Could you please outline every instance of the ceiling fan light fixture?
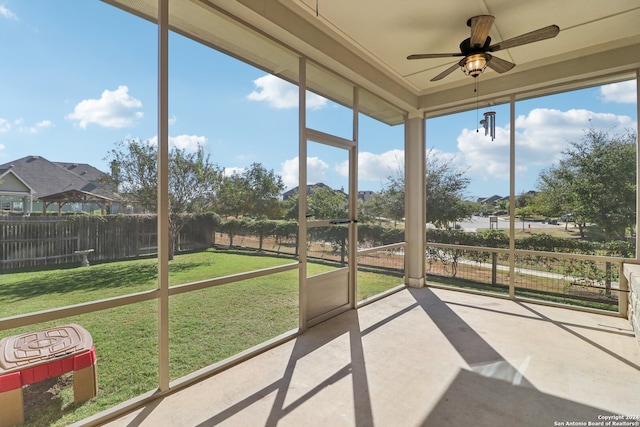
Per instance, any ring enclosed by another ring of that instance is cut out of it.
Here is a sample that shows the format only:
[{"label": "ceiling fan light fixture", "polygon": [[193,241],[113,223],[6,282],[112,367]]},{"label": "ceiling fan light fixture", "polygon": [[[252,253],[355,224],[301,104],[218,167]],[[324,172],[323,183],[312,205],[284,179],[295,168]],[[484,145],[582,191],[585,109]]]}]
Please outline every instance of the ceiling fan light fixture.
[{"label": "ceiling fan light fixture", "polygon": [[486,54],[482,53],[477,53],[468,56],[465,58],[465,62],[462,68],[463,71],[466,75],[474,77],[474,78],[480,75],[485,70],[487,62]]}]

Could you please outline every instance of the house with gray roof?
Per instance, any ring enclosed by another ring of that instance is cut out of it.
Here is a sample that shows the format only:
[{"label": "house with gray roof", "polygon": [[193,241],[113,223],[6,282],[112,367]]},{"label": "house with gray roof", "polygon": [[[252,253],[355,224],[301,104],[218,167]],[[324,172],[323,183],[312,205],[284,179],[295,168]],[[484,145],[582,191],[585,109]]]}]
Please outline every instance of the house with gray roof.
[{"label": "house with gray roof", "polygon": [[[296,187],[289,190],[283,193],[282,194],[282,199],[285,200],[295,196],[298,192],[300,188],[296,186]],[[308,184],[307,187],[307,196],[310,196],[311,194],[312,189],[317,188],[330,188],[330,187],[323,183],[317,183],[315,184]]]},{"label": "house with gray roof", "polygon": [[104,183],[107,174],[88,164],[84,164],[61,162],[52,162],[40,156],[27,156],[22,158],[0,165],[0,205],[4,211],[20,210],[25,214],[38,210],[45,212],[52,206],[57,206],[57,211],[60,215],[64,209],[69,211],[74,206],[80,206],[93,211],[96,206],[104,213],[118,200],[118,195],[109,189]]},{"label": "house with gray roof", "polygon": [[496,204],[502,200],[507,199],[508,201],[508,196],[506,197],[501,196],[497,195],[492,195],[494,196],[486,197],[482,197],[477,199],[476,202],[480,204],[485,204],[495,206]]}]

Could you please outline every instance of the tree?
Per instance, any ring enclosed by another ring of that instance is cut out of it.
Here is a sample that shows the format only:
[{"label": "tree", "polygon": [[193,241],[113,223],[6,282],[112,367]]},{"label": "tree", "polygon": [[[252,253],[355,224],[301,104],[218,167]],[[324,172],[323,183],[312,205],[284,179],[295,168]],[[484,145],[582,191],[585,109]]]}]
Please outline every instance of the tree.
[{"label": "tree", "polygon": [[[341,191],[337,191],[325,186],[315,186],[311,190],[307,203],[307,213],[319,220],[348,219],[348,210],[349,206],[347,196]],[[344,265],[346,253],[346,244],[348,236],[348,228],[344,226],[336,226],[332,227],[327,227],[315,228],[311,230],[310,237],[317,239],[321,239],[325,242],[330,242],[335,252],[340,248],[341,262]]]},{"label": "tree", "polygon": [[394,176],[388,177],[388,181],[381,191],[373,195],[368,203],[370,212],[377,218],[385,218],[394,221],[395,225],[398,221],[402,221],[405,216],[404,210],[405,206],[405,196],[403,172],[401,171]]},{"label": "tree", "polygon": [[[200,146],[196,152],[190,153],[182,149],[172,148],[169,152],[169,241],[174,243],[169,247],[169,259],[173,259],[175,251],[175,244],[178,234],[185,224],[195,216],[208,210],[214,200],[222,175],[222,169],[210,163],[209,157]],[[148,211],[157,211],[157,187],[158,155],[156,146],[139,140],[132,140],[118,143],[115,149],[109,151],[107,157],[110,161],[113,181],[125,199],[132,203],[141,205]]]},{"label": "tree", "polygon": [[510,211],[510,204],[508,199],[502,199],[498,201],[496,206],[499,211],[511,212]]},{"label": "tree", "polygon": [[426,211],[427,221],[439,227],[447,227],[449,223],[472,217],[473,211],[468,204],[463,203],[464,197],[464,191],[470,183],[470,179],[464,176],[466,171],[454,168],[450,161],[444,158],[438,156],[430,149],[426,157],[426,199],[427,207]]},{"label": "tree", "polygon": [[348,200],[345,194],[325,186],[316,186],[311,189],[311,193],[307,201],[307,214],[314,216],[317,219],[345,219],[348,215]]},{"label": "tree", "polygon": [[234,172],[231,176],[223,176],[216,200],[216,209],[218,213],[227,216],[233,216],[237,219],[247,211],[247,205],[249,197],[249,190],[246,182],[241,175]]},{"label": "tree", "polygon": [[369,209],[369,205],[367,201],[366,203],[363,198],[358,198],[356,202],[357,204],[357,217],[360,222],[370,222],[374,219],[373,214]]},{"label": "tree", "polygon": [[481,203],[477,202],[476,205],[475,211],[479,213],[481,216],[485,216],[485,217],[490,215],[495,211],[495,207],[493,204],[487,203]]},{"label": "tree", "polygon": [[297,221],[299,212],[299,198],[297,190],[296,190],[293,195],[286,199],[281,202],[281,209],[283,213],[284,218],[288,220],[293,220]]},{"label": "tree", "polygon": [[538,187],[545,196],[553,210],[561,214],[571,213],[575,221],[580,225],[582,234],[584,224],[593,223],[602,229],[606,241],[624,238],[625,230],[635,223],[636,171],[636,135],[632,132],[611,136],[606,132],[589,129],[581,140],[572,142],[567,150],[563,152],[563,156],[558,165],[549,168],[540,174]]},{"label": "tree", "polygon": [[537,212],[537,206],[535,203],[536,196],[535,192],[526,192],[518,195],[515,199],[515,216],[520,218],[522,222],[522,231],[525,231],[525,224],[526,218],[535,215]]},{"label": "tree", "polygon": [[[439,227],[447,227],[451,223],[471,217],[477,206],[475,203],[470,203],[464,199],[464,191],[470,183],[470,179],[464,176],[465,171],[453,167],[450,161],[438,156],[430,149],[426,157],[426,211],[427,221]],[[381,193],[381,197],[387,199],[391,214],[394,219],[404,216],[405,183],[403,170],[399,169],[394,176],[390,176],[387,184]]]},{"label": "tree", "polygon": [[279,197],[284,188],[283,179],[272,170],[267,170],[261,163],[254,163],[242,174],[248,189],[249,196],[247,203],[248,214],[254,215],[258,218],[262,218],[275,215],[279,207]]},{"label": "tree", "polygon": [[217,208],[220,213],[233,216],[237,218],[242,215],[249,216],[253,215],[259,219],[277,214],[279,209],[279,197],[284,187],[281,177],[272,170],[268,170],[259,163],[254,163],[241,174],[237,172],[223,178],[217,201]]},{"label": "tree", "polygon": [[[586,220],[579,207],[579,202],[576,195],[571,186],[573,181],[572,176],[573,173],[566,163],[561,162],[556,166],[543,170],[538,177],[538,187],[541,191],[538,193],[539,207],[539,212],[548,217],[561,217],[570,213],[573,221],[578,226],[581,237],[584,238],[584,232],[586,224]],[[568,220],[565,223],[565,229],[568,229]]]}]

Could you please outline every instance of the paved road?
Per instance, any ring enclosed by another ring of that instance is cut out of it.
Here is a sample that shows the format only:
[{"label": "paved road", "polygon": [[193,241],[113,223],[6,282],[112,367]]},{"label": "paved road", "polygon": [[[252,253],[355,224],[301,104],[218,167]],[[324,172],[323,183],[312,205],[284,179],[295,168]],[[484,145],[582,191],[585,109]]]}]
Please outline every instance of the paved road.
[{"label": "paved road", "polygon": [[[458,222],[458,225],[466,231],[476,231],[476,229],[486,229],[490,228],[490,221],[489,217],[474,216],[469,220]],[[527,227],[530,223],[532,228],[564,228],[564,223],[557,225],[539,222],[525,222],[525,227]],[[509,216],[499,216],[497,224],[498,228],[503,229],[509,229]],[[522,228],[522,221],[516,219],[515,223],[516,229]]]}]

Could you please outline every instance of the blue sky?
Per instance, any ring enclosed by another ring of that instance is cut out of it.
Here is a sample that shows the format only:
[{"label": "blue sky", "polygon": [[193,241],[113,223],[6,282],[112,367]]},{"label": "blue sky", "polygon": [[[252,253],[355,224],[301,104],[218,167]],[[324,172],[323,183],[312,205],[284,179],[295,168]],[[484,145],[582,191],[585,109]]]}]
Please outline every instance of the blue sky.
[{"label": "blue sky", "polygon": [[[89,163],[107,172],[107,153],[120,141],[135,139],[157,141],[157,30],[154,25],[96,0],[0,0],[0,38],[3,44],[0,72],[0,164],[29,155],[39,155],[53,161]],[[255,68],[175,34],[170,35],[170,143],[189,150],[200,144],[211,156],[212,161],[232,172],[241,171],[255,161],[280,174],[289,189],[297,184],[297,88]],[[618,133],[637,128],[635,81],[520,102],[516,104],[517,158],[516,193],[534,189],[538,171],[557,162],[568,141],[579,139],[587,127]],[[508,105],[491,108],[497,111],[497,135],[494,141],[476,130],[476,110],[427,121],[427,145],[435,154],[447,157],[473,181],[466,194],[471,198],[509,193],[509,130]],[[387,178],[403,166],[403,126],[390,127],[363,116],[360,121],[359,189],[378,190]],[[346,152],[312,143],[309,149],[309,182],[323,182],[335,188],[346,187],[345,168]],[[308,96],[309,127],[351,138],[351,111],[313,95]]]}]

